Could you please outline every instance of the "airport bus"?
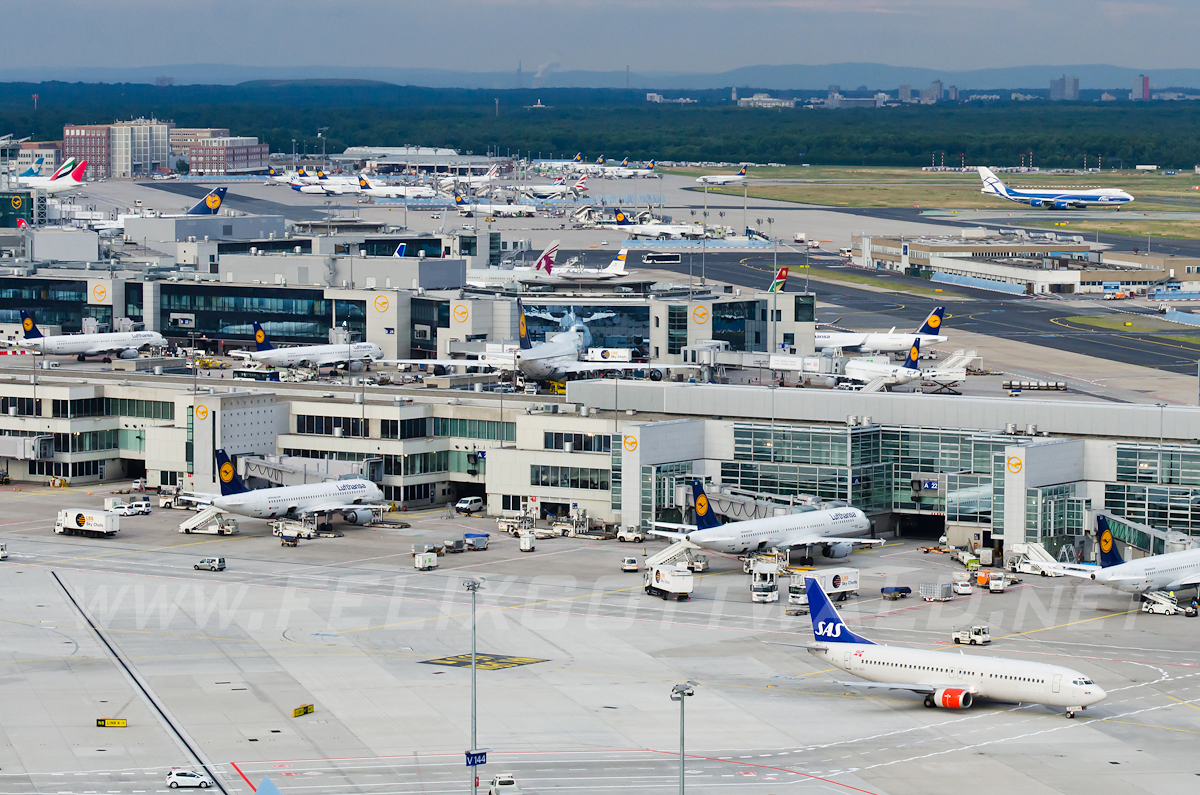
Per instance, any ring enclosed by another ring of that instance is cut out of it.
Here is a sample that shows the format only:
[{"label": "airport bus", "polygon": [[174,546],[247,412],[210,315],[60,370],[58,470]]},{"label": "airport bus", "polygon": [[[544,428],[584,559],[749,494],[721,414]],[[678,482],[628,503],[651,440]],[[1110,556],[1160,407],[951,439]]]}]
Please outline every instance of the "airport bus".
[{"label": "airport bus", "polygon": [[232,372],[233,379],[242,379],[269,382],[279,382],[281,378],[278,370],[242,369],[237,369]]}]

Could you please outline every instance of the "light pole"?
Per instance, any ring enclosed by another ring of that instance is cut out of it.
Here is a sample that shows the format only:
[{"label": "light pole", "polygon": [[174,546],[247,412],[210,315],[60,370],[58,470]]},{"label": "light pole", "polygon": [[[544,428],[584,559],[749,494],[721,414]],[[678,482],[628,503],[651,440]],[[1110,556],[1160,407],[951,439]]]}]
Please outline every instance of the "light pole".
[{"label": "light pole", "polygon": [[189,331],[188,334],[190,345],[190,349],[192,361],[193,379],[193,394],[198,394],[198,386],[197,382],[198,372],[198,364],[195,346],[195,341],[196,331]]},{"label": "light pole", "polygon": [[1164,428],[1164,414],[1167,403],[1157,403],[1155,404],[1160,410],[1160,428],[1158,452],[1158,482],[1161,484],[1165,482],[1163,476],[1163,450]]},{"label": "light pole", "polygon": [[679,770],[679,795],[684,795],[685,787],[685,698],[695,695],[694,689],[697,683],[689,680],[684,684],[676,684],[671,691],[670,698],[674,701],[678,701],[680,706],[680,746],[679,759],[680,763]]},{"label": "light pole", "polygon": [[[472,754],[478,750],[477,735],[477,693],[476,638],[476,594],[483,584],[482,578],[463,581],[463,586],[471,595],[471,629],[472,633],[471,650],[471,748]],[[473,767],[470,771],[472,794],[476,791],[477,772]]]},{"label": "light pole", "polygon": [[776,384],[772,384],[768,387],[771,391],[771,462],[775,463],[775,396]]}]

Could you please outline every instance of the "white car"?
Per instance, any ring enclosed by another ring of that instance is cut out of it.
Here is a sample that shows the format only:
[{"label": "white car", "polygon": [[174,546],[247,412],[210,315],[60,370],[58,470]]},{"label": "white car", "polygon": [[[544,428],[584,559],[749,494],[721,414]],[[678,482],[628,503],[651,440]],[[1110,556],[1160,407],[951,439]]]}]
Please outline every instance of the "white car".
[{"label": "white car", "polygon": [[171,788],[186,787],[197,787],[204,789],[214,786],[211,778],[204,774],[190,769],[172,768],[168,774],[166,780],[167,785]]},{"label": "white car", "polygon": [[517,785],[512,774],[502,774],[494,777],[491,782],[487,795],[521,795],[521,790]]},{"label": "white car", "polygon": [[139,502],[120,505],[113,509],[116,514],[121,516],[150,515],[152,511],[149,502]]},{"label": "white car", "polygon": [[622,559],[621,570],[623,572],[638,572],[640,567],[638,559],[635,557],[626,557]]},{"label": "white car", "polygon": [[972,587],[970,582],[965,580],[952,582],[952,593],[955,595],[972,595]]}]

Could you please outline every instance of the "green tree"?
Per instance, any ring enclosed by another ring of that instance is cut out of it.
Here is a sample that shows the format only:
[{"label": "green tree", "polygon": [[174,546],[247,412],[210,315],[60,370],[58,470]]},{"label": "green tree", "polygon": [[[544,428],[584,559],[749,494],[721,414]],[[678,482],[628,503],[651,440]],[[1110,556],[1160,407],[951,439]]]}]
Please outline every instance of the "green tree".
[{"label": "green tree", "polygon": [[188,162],[180,157],[175,164],[175,171],[180,174],[188,174],[190,170]]}]

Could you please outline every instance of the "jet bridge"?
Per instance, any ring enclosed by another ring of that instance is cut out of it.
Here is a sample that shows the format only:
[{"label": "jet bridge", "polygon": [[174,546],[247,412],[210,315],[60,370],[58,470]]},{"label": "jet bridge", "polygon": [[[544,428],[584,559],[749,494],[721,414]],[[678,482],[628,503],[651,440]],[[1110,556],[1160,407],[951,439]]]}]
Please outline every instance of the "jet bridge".
[{"label": "jet bridge", "polygon": [[[797,495],[792,498],[784,498],[779,495],[749,491],[728,486],[706,483],[705,492],[710,504],[717,513],[738,521],[793,514],[847,505],[844,501],[827,502],[810,495]],[[690,476],[674,478],[674,505],[684,507],[690,515],[695,515],[691,483],[694,478]]]},{"label": "jet bridge", "polygon": [[378,457],[365,459],[361,461],[344,461],[329,459],[316,459],[293,456],[270,455],[260,457],[244,456],[240,459],[243,464],[245,478],[259,478],[274,486],[287,486],[302,485],[349,477],[360,477],[377,483],[383,479],[383,459]]},{"label": "jet bridge", "polygon": [[1113,537],[1140,553],[1136,557],[1161,554],[1195,548],[1198,544],[1189,535],[1180,532],[1165,530],[1141,523],[1104,511],[1089,511],[1088,536],[1092,543],[1093,550],[1098,549],[1096,538],[1096,518],[1103,516],[1107,519],[1109,529]]}]

